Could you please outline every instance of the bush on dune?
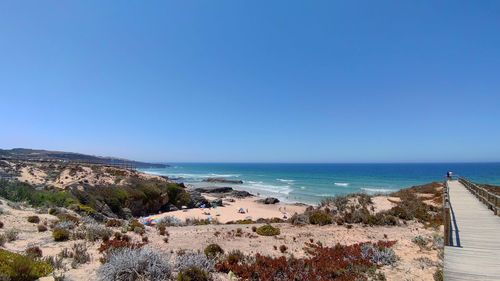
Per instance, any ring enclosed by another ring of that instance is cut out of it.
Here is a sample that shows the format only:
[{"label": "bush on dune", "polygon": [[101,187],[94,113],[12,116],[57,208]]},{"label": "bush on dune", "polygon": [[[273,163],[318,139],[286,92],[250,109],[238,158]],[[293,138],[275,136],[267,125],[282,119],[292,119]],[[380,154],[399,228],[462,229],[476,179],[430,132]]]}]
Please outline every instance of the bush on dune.
[{"label": "bush on dune", "polygon": [[166,257],[148,248],[142,248],[136,249],[124,248],[112,252],[105,263],[98,269],[98,280],[107,281],[138,280],[163,281],[170,277],[172,271]]},{"label": "bush on dune", "polygon": [[272,226],[273,225],[267,224],[263,226],[257,228],[256,233],[263,236],[275,236],[280,234],[280,229]]},{"label": "bush on dune", "polygon": [[0,276],[6,276],[11,281],[25,281],[36,280],[41,277],[46,276],[52,272],[52,267],[46,262],[36,260],[29,256],[26,256],[14,253],[1,249],[0,250]]},{"label": "bush on dune", "polygon": [[223,254],[224,252],[224,250],[217,244],[210,244],[205,248],[204,252],[207,258],[215,258],[218,256]]},{"label": "bush on dune", "polygon": [[[338,244],[333,247],[325,247],[314,244],[307,243],[305,249],[308,255],[306,258],[282,257],[269,257],[258,254],[253,258],[249,258],[243,261],[231,262],[224,260],[216,264],[216,270],[223,272],[227,272],[231,271],[244,280],[345,280],[353,281],[356,280],[366,280],[368,275],[373,273],[381,264],[390,264],[394,262],[391,251],[385,250],[393,246],[396,241],[386,242],[379,241],[377,244],[365,243],[361,243],[347,246]],[[383,260],[380,256],[385,255]],[[369,250],[362,250],[367,247]],[[377,258],[373,257],[378,254]]]},{"label": "bush on dune", "polygon": [[38,223],[40,222],[40,218],[38,216],[34,215],[35,216],[29,216],[27,219],[28,222],[33,223]]},{"label": "bush on dune", "polygon": [[309,214],[309,220],[311,224],[322,225],[331,224],[333,221],[332,217],[326,212],[325,211],[317,210]]},{"label": "bush on dune", "polygon": [[179,272],[176,279],[178,281],[208,281],[212,280],[210,274],[202,269],[193,266],[185,269]]},{"label": "bush on dune", "polygon": [[58,242],[65,241],[69,240],[70,236],[70,232],[66,229],[61,228],[57,228],[55,229],[54,229],[52,234],[54,241]]},{"label": "bush on dune", "polygon": [[39,190],[29,184],[17,181],[8,181],[0,180],[0,196],[15,202],[25,201],[34,206],[51,206],[68,207],[69,205],[78,203],[77,199],[68,192],[52,189],[54,190]]},{"label": "bush on dune", "polygon": [[388,211],[388,213],[403,220],[411,220],[415,219],[420,222],[429,227],[436,227],[443,224],[442,208],[434,206],[424,203],[422,199],[418,197],[414,193],[409,190],[403,190],[396,193],[400,198],[400,202],[394,207]]},{"label": "bush on dune", "polygon": [[203,254],[194,252],[185,252],[176,256],[175,261],[175,270],[180,272],[181,271],[191,267],[195,267],[203,270],[207,272],[213,272],[215,263],[213,258],[210,258]]}]

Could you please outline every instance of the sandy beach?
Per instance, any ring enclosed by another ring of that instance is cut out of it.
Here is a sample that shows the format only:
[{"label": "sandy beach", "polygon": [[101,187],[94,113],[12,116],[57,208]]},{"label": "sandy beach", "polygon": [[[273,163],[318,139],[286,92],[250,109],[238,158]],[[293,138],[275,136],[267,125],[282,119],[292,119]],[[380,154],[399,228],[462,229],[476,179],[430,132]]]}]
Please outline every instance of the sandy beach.
[{"label": "sandy beach", "polygon": [[[308,206],[304,204],[293,204],[280,202],[275,204],[264,204],[256,201],[265,198],[254,196],[253,197],[243,198],[227,197],[223,199],[223,206],[214,208],[198,208],[182,210],[167,212],[147,217],[147,218],[157,220],[167,216],[171,216],[183,220],[190,218],[201,219],[214,219],[222,223],[226,223],[230,221],[234,221],[248,219],[252,220],[277,218],[284,219],[288,218],[296,213],[303,213]],[[202,193],[202,195],[210,201],[218,198]],[[239,213],[240,209],[242,209],[244,213]]]}]

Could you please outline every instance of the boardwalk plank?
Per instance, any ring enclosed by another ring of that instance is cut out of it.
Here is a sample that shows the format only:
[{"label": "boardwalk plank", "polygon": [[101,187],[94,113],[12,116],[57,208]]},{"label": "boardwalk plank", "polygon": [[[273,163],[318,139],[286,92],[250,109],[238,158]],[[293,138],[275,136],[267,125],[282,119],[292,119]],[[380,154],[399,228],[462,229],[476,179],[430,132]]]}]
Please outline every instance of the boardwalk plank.
[{"label": "boardwalk plank", "polygon": [[496,281],[500,280],[500,218],[496,216],[458,181],[449,181],[449,193],[451,205],[453,210],[458,229],[461,247],[445,247],[444,260],[444,276],[445,280],[453,281],[472,280],[478,281],[483,280],[487,281],[494,280]]}]

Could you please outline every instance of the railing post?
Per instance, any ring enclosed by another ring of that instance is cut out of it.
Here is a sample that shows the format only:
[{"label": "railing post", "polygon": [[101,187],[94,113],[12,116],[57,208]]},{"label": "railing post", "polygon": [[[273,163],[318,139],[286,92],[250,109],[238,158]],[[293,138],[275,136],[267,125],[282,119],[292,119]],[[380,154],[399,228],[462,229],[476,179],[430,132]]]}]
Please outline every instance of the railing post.
[{"label": "railing post", "polygon": [[446,246],[450,246],[450,234],[451,222],[450,209],[450,205],[448,201],[447,200],[444,206],[444,245]]},{"label": "railing post", "polygon": [[443,206],[444,226],[444,245],[449,247],[450,243],[451,219],[450,213],[449,192],[449,188],[447,179],[445,179],[443,189]]}]

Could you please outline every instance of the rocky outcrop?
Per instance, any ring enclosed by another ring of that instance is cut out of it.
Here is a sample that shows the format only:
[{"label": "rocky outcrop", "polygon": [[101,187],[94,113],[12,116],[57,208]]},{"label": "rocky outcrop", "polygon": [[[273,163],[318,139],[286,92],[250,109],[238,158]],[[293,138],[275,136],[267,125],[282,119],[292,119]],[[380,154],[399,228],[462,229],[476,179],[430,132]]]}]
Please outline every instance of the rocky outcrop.
[{"label": "rocky outcrop", "polygon": [[196,190],[188,190],[189,196],[190,194],[191,201],[188,207],[195,207],[197,208],[203,205],[209,207],[210,205],[209,201],[204,197],[202,196],[200,191]]},{"label": "rocky outcrop", "polygon": [[228,193],[233,191],[233,188],[229,187],[208,187],[204,188],[196,188],[195,190],[202,193]]},{"label": "rocky outcrop", "polygon": [[111,209],[106,203],[100,201],[96,201],[96,211],[107,217],[114,218],[118,218],[118,217]]},{"label": "rocky outcrop", "polygon": [[281,202],[276,198],[272,197],[268,197],[264,199],[257,200],[257,202],[265,204],[275,204]]},{"label": "rocky outcrop", "polygon": [[246,191],[240,191],[234,190],[230,193],[231,195],[232,196],[236,198],[244,198],[250,197],[254,196],[250,193]]},{"label": "rocky outcrop", "polygon": [[250,197],[254,196],[252,194],[246,191],[242,191],[236,190],[230,187],[206,187],[202,188],[196,188],[195,191],[202,193],[212,194],[224,197],[227,196],[238,198],[243,198]]},{"label": "rocky outcrop", "polygon": [[244,182],[241,180],[231,180],[223,178],[208,178],[203,180],[204,182],[219,183],[224,183],[237,184],[241,184]]},{"label": "rocky outcrop", "polygon": [[219,199],[216,199],[211,202],[211,206],[219,206],[219,207],[223,206],[223,202],[221,198],[217,198]]},{"label": "rocky outcrop", "polygon": [[169,203],[169,199],[168,194],[164,193],[155,200],[151,200],[145,201],[143,199],[135,200],[128,200],[125,207],[129,208],[133,216],[142,216],[157,212],[162,209],[163,206]]}]

